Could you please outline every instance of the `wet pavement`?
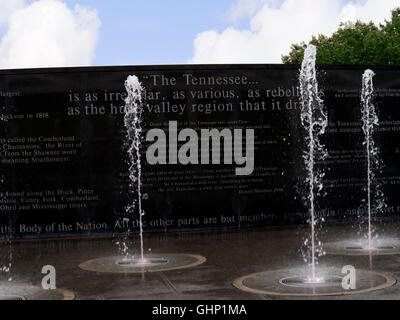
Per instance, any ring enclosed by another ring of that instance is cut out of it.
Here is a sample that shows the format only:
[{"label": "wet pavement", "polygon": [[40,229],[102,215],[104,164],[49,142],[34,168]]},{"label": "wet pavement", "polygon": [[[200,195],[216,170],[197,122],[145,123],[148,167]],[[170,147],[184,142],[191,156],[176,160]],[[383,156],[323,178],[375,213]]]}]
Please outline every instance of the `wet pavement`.
[{"label": "wet pavement", "polygon": [[[74,293],[75,299],[90,300],[98,299],[161,300],[254,300],[301,299],[400,299],[400,286],[398,282],[391,287],[376,291],[348,296],[343,295],[324,297],[299,297],[266,295],[247,292],[234,287],[232,283],[238,278],[254,273],[273,270],[304,268],[304,262],[300,249],[304,237],[309,231],[307,226],[293,226],[289,227],[263,228],[171,234],[146,234],[144,240],[145,254],[184,254],[199,255],[207,258],[204,263],[190,268],[150,273],[106,273],[89,271],[79,268],[80,264],[86,261],[118,254],[118,248],[113,238],[93,239],[51,240],[16,242],[11,245],[12,265],[10,273],[0,272],[0,280],[5,282],[10,275],[13,283],[40,286],[44,276],[41,272],[44,265],[51,265],[56,268],[56,288],[68,290]],[[326,255],[319,258],[320,265],[341,268],[346,265],[351,265],[358,269],[377,271],[388,275],[398,280],[400,276],[400,255],[365,256],[337,255]],[[357,238],[358,227],[348,224],[325,225],[320,237],[323,242],[334,242]],[[397,239],[400,228],[400,222],[388,222],[377,226],[381,237]],[[7,243],[1,243],[0,254],[3,264],[7,264],[10,248]],[[140,245],[137,240],[135,246]]]}]

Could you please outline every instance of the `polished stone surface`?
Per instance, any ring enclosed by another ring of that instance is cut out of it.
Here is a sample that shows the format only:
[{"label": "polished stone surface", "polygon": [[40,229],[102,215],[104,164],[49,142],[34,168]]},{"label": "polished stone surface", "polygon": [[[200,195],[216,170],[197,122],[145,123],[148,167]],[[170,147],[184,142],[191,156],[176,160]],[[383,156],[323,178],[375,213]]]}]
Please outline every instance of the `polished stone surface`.
[{"label": "polished stone surface", "polygon": [[40,286],[25,285],[24,283],[20,283],[13,281],[2,281],[0,284],[0,301],[7,301],[30,300],[74,300],[75,296],[72,291],[61,289],[49,290],[45,290]]},{"label": "polished stone surface", "polygon": [[[296,266],[305,266],[300,251],[300,247],[305,235],[309,232],[308,226],[292,226],[290,227],[263,228],[174,234],[146,234],[144,244],[147,253],[158,254],[179,253],[194,254],[206,257],[207,261],[200,265],[184,269],[150,273],[121,273],[117,274],[87,271],[79,268],[81,262],[119,254],[113,238],[97,239],[85,239],[15,242],[12,247],[12,267],[10,273],[0,272],[0,280],[4,281],[11,276],[14,283],[26,285],[40,286],[43,276],[41,270],[44,265],[53,265],[56,269],[57,288],[71,290],[77,299],[93,299],[202,300],[241,300],[286,299],[400,299],[400,283],[382,290],[346,296],[316,297],[282,297],[265,294],[258,294],[240,290],[233,286],[233,280],[250,274],[273,270],[290,269]],[[325,255],[319,259],[321,265],[339,267],[351,265],[358,269],[381,272],[397,279],[400,275],[400,255],[367,256]],[[359,230],[357,224],[349,224],[326,225],[319,237],[324,242],[336,242],[356,238]],[[382,237],[396,239],[400,229],[400,222],[388,222],[374,226]],[[9,248],[7,242],[0,245],[0,257],[4,264],[8,262]]]},{"label": "polished stone surface", "polygon": [[342,255],[354,255],[358,256],[365,255],[365,256],[372,255],[400,255],[400,241],[395,238],[382,239],[374,240],[370,246],[367,239],[362,239],[362,240],[355,238],[356,239],[333,242],[329,242],[324,244],[323,248],[327,254]]}]

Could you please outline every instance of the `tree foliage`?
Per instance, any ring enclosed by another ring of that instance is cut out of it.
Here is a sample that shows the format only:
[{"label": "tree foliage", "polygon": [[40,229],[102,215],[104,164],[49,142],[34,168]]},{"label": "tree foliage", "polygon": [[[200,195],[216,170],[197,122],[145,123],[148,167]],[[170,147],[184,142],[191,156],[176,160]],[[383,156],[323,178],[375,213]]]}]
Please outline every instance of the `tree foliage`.
[{"label": "tree foliage", "polygon": [[[315,37],[314,35],[309,43],[317,46],[317,64],[353,64],[376,65],[400,65],[400,7],[393,10],[391,20],[377,26],[373,23],[364,23],[360,21],[353,23],[349,22],[345,23],[341,23],[339,29],[329,37],[322,35]],[[299,44],[291,44],[291,50],[288,55],[282,55],[282,61],[286,64],[301,64],[307,44],[303,42]]]}]

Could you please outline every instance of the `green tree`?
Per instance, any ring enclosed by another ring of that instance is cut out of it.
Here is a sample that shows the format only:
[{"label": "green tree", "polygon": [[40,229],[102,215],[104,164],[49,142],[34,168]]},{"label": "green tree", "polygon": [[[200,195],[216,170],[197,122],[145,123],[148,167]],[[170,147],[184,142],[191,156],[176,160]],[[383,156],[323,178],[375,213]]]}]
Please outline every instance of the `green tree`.
[{"label": "green tree", "polygon": [[[364,23],[360,21],[353,23],[349,22],[345,23],[341,23],[339,29],[329,37],[322,35],[315,37],[314,35],[309,43],[317,46],[317,64],[344,64],[389,65],[400,65],[400,8],[392,10],[392,16],[391,20],[377,26],[372,23]],[[282,56],[282,62],[286,64],[301,64],[307,44],[303,42],[299,44],[292,44],[290,54]]]}]

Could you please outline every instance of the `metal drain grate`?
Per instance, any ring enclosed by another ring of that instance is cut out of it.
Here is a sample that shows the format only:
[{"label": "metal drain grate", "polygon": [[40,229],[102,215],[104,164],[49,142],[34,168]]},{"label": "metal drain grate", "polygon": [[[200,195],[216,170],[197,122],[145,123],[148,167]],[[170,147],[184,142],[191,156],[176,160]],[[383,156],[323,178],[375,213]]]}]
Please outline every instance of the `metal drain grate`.
[{"label": "metal drain grate", "polygon": [[[397,247],[391,246],[377,246],[372,250],[395,250],[396,248]],[[347,247],[344,249],[349,250],[368,250],[367,248],[363,247],[359,246],[361,247],[352,246],[351,247]]]},{"label": "metal drain grate", "polygon": [[336,286],[340,286],[342,282],[342,277],[338,276],[327,276],[324,278],[322,278],[318,281],[311,281],[306,278],[295,276],[293,277],[289,277],[280,279],[279,282],[283,285],[291,287],[306,288],[330,287]]},{"label": "metal drain grate", "polygon": [[132,259],[120,260],[116,261],[116,264],[120,266],[131,267],[137,267],[157,265],[167,264],[168,262],[168,260],[164,258],[150,258],[145,260],[147,261],[144,263],[137,263],[140,261],[136,259]]}]

